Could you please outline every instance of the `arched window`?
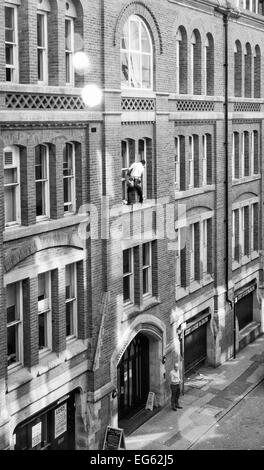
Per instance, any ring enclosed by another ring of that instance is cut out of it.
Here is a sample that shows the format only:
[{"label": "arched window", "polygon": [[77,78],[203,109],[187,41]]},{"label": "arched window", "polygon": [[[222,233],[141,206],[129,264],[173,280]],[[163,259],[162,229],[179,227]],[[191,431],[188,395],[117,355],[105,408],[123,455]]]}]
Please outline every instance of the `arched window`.
[{"label": "arched window", "polygon": [[121,83],[123,88],[149,89],[153,89],[153,49],[150,34],[144,22],[137,16],[133,15],[128,20],[124,26],[122,33],[121,44]]},{"label": "arched window", "polygon": [[184,27],[180,26],[176,36],[176,92],[181,94],[185,94],[188,92],[188,88],[187,84],[188,80],[188,57],[187,36],[186,31]]},{"label": "arched window", "polygon": [[205,94],[208,95],[213,95],[214,93],[214,43],[213,38],[211,34],[207,34],[206,38],[205,47]]},{"label": "arched window", "polygon": [[201,38],[200,34],[198,30],[194,30],[194,31],[191,37],[191,56],[192,78],[192,93],[196,95],[200,95],[201,93]]},{"label": "arched window", "polygon": [[242,95],[242,50],[240,41],[237,40],[235,44],[234,53],[234,93],[236,97],[241,97]]},{"label": "arched window", "polygon": [[247,43],[245,49],[245,58],[244,56],[245,63],[245,67],[244,72],[245,76],[244,89],[244,96],[250,98],[252,95],[252,54],[251,47],[249,43]]},{"label": "arched window", "polygon": [[255,47],[254,62],[254,97],[256,98],[260,98],[261,96],[261,54],[259,46],[258,45]]}]

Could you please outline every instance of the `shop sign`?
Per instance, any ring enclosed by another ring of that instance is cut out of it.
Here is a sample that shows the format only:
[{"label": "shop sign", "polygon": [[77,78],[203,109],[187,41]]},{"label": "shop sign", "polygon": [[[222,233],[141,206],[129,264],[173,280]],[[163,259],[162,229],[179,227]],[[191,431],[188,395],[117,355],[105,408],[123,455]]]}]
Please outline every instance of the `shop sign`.
[{"label": "shop sign", "polygon": [[193,325],[188,328],[187,327],[184,331],[184,335],[186,336],[190,334],[194,331],[199,328],[203,325],[209,321],[210,317],[210,315],[206,315],[208,316],[204,317],[199,321]]},{"label": "shop sign", "polygon": [[240,300],[248,295],[256,289],[257,285],[255,284],[253,285],[252,285],[246,289],[238,295],[235,298],[235,303],[236,303]]},{"label": "shop sign", "polygon": [[64,403],[63,405],[58,408],[55,409],[55,430],[54,435],[55,439],[67,431],[67,403]]},{"label": "shop sign", "polygon": [[157,400],[156,396],[154,392],[149,392],[145,408],[146,410],[148,409],[152,411],[153,411],[154,406],[157,407]]},{"label": "shop sign", "polygon": [[42,425],[41,421],[39,422],[33,426],[32,427],[32,449],[41,443],[41,441]]},{"label": "shop sign", "polygon": [[114,450],[125,449],[126,447],[125,445],[124,430],[119,428],[114,428],[109,426],[108,425],[105,434],[105,436],[103,446],[103,450]]}]

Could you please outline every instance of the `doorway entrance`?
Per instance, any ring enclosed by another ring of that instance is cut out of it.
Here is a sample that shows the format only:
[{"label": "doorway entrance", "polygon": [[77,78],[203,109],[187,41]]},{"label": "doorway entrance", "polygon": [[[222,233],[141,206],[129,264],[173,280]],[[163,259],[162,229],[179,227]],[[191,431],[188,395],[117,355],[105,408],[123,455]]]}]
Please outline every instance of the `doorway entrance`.
[{"label": "doorway entrance", "polygon": [[119,420],[130,418],[132,416],[145,406],[149,390],[149,339],[144,334],[139,333],[128,346],[119,363],[117,369],[118,401],[118,414]]}]

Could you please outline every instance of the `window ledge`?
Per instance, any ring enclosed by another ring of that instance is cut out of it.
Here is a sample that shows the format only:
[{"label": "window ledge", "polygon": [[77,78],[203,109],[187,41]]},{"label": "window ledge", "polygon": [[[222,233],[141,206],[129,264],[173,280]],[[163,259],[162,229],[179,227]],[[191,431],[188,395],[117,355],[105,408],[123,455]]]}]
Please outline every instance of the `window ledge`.
[{"label": "window ledge", "polygon": [[259,174],[255,174],[257,175],[253,175],[237,179],[233,179],[232,182],[232,186],[240,185],[241,184],[248,183],[252,181],[260,180],[261,179],[261,175]]},{"label": "window ledge", "polygon": [[176,301],[181,299],[187,296],[188,294],[187,288],[184,288],[180,286],[177,286],[176,289],[176,299],[175,299]]},{"label": "window ledge", "polygon": [[121,89],[121,96],[125,98],[125,97],[134,98],[140,97],[149,98],[156,98],[156,93],[151,90],[147,89],[138,89],[128,88],[125,88]]},{"label": "window ledge", "polygon": [[233,271],[241,267],[241,265],[238,261],[234,260],[232,262],[232,271]]},{"label": "window ledge", "polygon": [[130,205],[124,204],[122,204],[121,208],[118,214],[114,214],[115,216],[124,214],[125,213],[134,212],[142,210],[153,207],[155,207],[157,203],[156,202],[154,199],[144,199],[143,203],[136,202],[136,203]]},{"label": "window ledge", "polygon": [[200,281],[199,281],[193,280],[195,281],[191,281],[190,284],[189,289],[189,293],[192,293],[196,291],[202,287],[200,286],[202,286]]},{"label": "window ledge", "polygon": [[179,191],[175,190],[175,200],[181,199],[198,195],[213,191],[215,190],[215,186],[214,184],[212,185],[208,185],[196,188],[186,189],[188,190],[183,191]]}]

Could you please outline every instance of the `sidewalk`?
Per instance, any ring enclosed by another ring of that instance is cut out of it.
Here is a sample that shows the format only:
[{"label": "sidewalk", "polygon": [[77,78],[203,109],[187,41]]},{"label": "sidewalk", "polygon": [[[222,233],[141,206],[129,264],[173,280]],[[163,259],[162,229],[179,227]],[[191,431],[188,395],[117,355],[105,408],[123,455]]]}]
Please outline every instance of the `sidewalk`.
[{"label": "sidewalk", "polygon": [[205,433],[213,426],[240,401],[264,378],[264,335],[238,353],[236,359],[232,359],[216,368],[202,366],[198,373],[185,382],[185,395],[180,397],[180,403],[183,408],[176,411],[172,411],[169,403],[159,412],[130,435],[126,437],[126,450],[187,450]]}]

